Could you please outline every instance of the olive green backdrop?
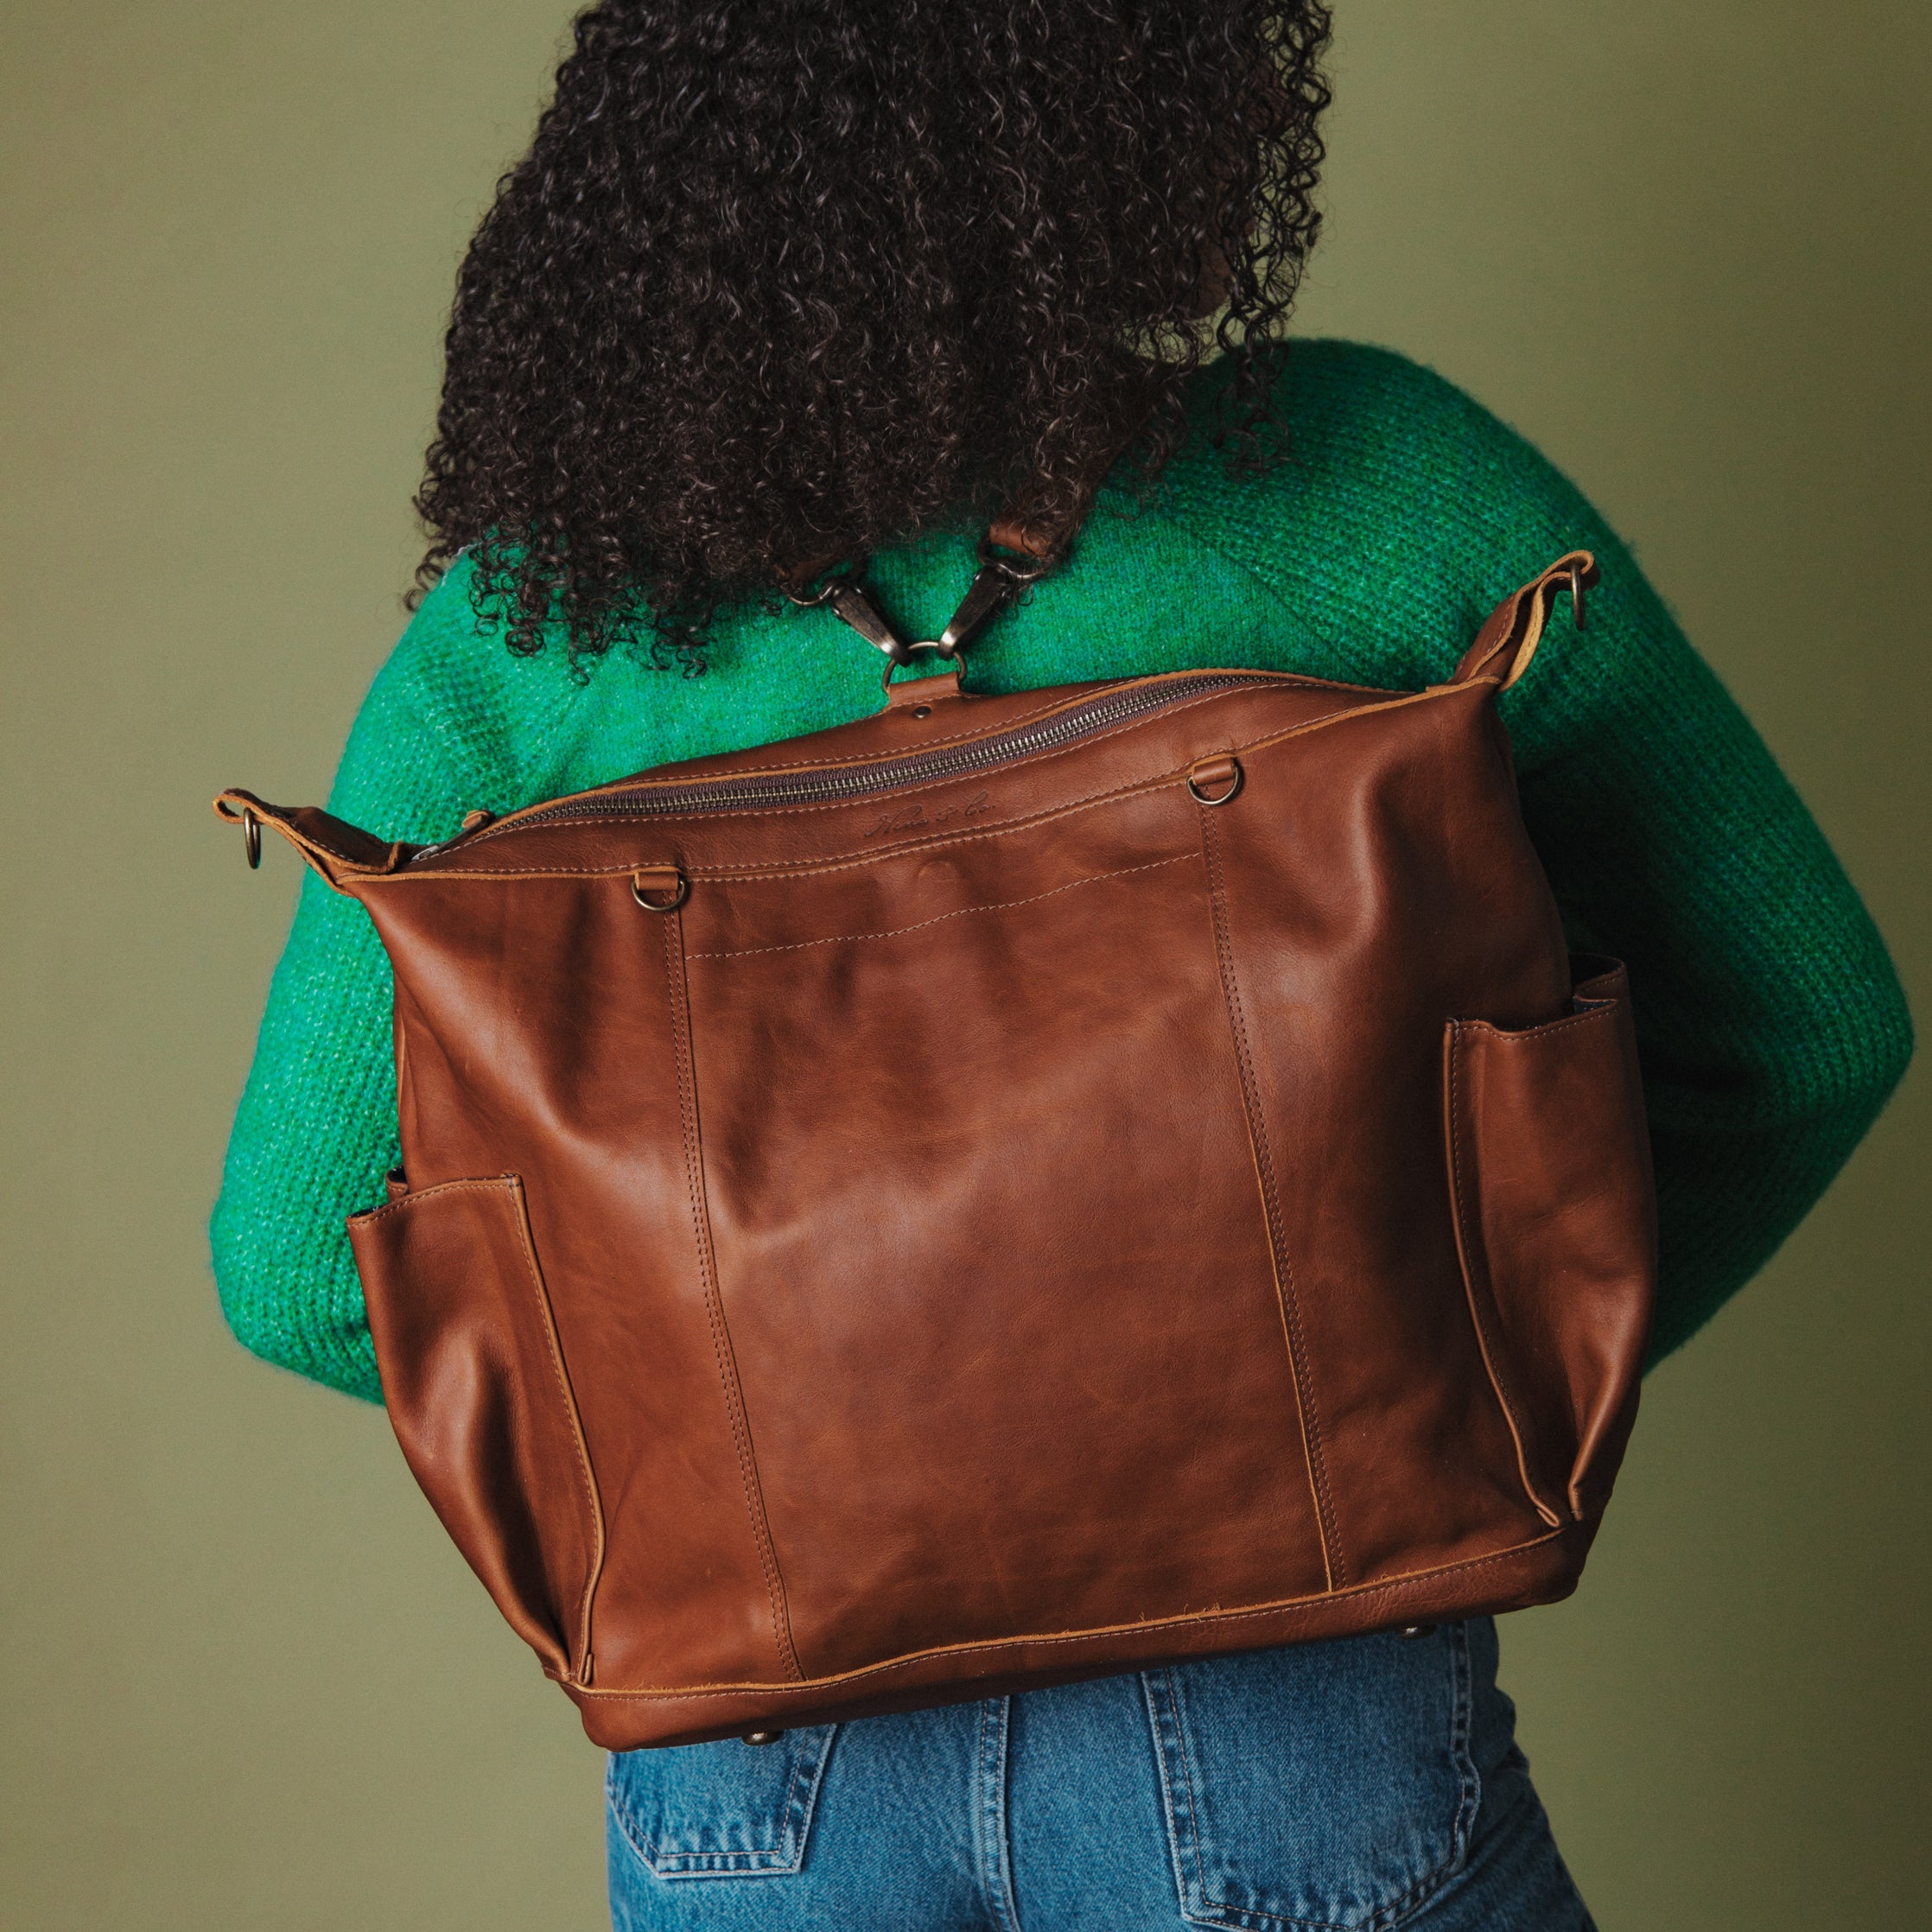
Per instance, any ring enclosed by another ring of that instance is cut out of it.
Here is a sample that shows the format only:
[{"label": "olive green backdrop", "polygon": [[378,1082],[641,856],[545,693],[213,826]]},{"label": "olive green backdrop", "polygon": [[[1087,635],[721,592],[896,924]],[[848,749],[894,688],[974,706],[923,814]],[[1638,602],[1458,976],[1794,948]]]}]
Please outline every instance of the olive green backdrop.
[{"label": "olive green backdrop", "polygon": [[[599,1757],[471,1579],[410,1483],[381,1414],[251,1363],[219,1325],[201,1230],[296,870],[279,849],[251,876],[206,804],[224,781],[319,798],[365,683],[393,639],[415,538],[407,505],[435,404],[441,323],[461,244],[533,121],[566,20],[543,0],[108,0],[67,9],[8,0],[0,19],[5,687],[7,1240],[0,1918],[20,1929],[592,1929],[601,1922]],[[1389,342],[1439,366],[1534,437],[1603,505],[1788,765],[1928,999],[1927,632],[1931,12],[1918,0],[1822,8],[1770,0],[1340,0],[1328,236],[1306,293],[1305,327]],[[1653,1381],[1620,1495],[1578,1601],[1505,1623],[1504,1668],[1558,1832],[1606,1932],[1921,1926],[1927,1878],[1928,1081],[1922,1069],[1830,1197],[1762,1281]]]}]

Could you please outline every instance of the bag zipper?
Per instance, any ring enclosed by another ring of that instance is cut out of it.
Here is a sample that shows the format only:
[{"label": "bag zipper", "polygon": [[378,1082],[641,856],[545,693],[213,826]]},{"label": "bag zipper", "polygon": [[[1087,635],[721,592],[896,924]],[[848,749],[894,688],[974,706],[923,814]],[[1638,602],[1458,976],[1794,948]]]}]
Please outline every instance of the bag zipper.
[{"label": "bag zipper", "polygon": [[[1135,684],[1076,705],[1039,724],[1000,733],[972,744],[912,753],[898,758],[817,772],[721,778],[670,786],[653,785],[547,806],[477,831],[480,838],[533,824],[609,817],[664,816],[836,802],[974,773],[1065,746],[1112,726],[1209,692],[1275,682],[1268,673],[1211,672]],[[425,847],[410,863],[448,848]]]}]

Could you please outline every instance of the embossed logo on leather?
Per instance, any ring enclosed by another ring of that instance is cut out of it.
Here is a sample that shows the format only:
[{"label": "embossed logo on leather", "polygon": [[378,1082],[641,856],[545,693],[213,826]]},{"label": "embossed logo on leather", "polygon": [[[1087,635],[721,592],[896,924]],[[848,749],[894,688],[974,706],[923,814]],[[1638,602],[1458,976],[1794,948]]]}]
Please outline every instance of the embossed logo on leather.
[{"label": "embossed logo on leather", "polygon": [[990,809],[988,791],[982,789],[963,801],[929,811],[923,802],[917,801],[883,814],[862,836],[869,839],[944,827],[948,824],[982,815]]}]

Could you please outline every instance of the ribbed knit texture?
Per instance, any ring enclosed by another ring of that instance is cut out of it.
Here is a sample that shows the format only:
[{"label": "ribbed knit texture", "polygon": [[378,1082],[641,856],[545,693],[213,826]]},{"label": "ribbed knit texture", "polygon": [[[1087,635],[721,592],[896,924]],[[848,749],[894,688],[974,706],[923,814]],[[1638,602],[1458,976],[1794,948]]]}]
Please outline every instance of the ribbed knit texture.
[{"label": "ribbed knit texture", "polygon": [[[1257,664],[1400,690],[1444,677],[1496,601],[1573,546],[1593,550],[1604,573],[1581,634],[1560,613],[1525,678],[1501,701],[1516,748],[1525,818],[1578,946],[1629,962],[1659,1184],[1662,1274],[1654,1358],[1679,1345],[1765,1261],[1843,1164],[1904,1070],[1912,1035],[1900,989],[1878,933],[1816,827],[1751,728],[1597,513],[1535,450],[1452,385],[1397,355],[1344,343],[1298,341],[1281,356],[1293,454],[1267,478],[1234,481],[1205,448],[1171,467],[1150,507],[1108,488],[1067,565],[986,632],[970,656],[968,688],[1003,690],[1198,666]],[[878,705],[879,657],[826,610],[747,613],[719,626],[707,676],[685,681],[615,654],[574,682],[562,649],[521,661],[477,627],[461,561],[423,603],[372,686],[350,736],[329,807],[385,838],[446,838],[473,807],[503,811],[673,760],[753,746],[861,718]],[[228,1319],[245,1344],[276,1363],[373,1401],[381,1392],[343,1220],[379,1200],[397,1152],[387,963],[365,912],[309,877],[272,988],[211,1230],[215,1270]],[[869,579],[912,635],[936,636],[970,577],[972,532],[929,537],[875,558]],[[1212,367],[1196,378],[1196,408],[1224,376]]]}]

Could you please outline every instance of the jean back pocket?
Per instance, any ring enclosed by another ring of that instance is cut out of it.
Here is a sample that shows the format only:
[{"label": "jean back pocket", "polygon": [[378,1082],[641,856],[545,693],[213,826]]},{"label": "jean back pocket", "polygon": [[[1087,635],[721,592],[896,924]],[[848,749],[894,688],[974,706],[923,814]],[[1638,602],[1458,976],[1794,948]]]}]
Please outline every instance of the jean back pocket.
[{"label": "jean back pocket", "polygon": [[1456,1623],[1414,1638],[1387,1634],[1198,1661],[1143,1674],[1182,1914],[1194,1922],[1252,1932],[1316,1932],[1389,1927],[1419,1907],[1462,1865],[1481,1790],[1470,1747],[1471,1668],[1466,1626]]},{"label": "jean back pocket", "polygon": [[613,1819],[630,1846],[659,1878],[676,1879],[783,1874],[799,1870],[836,1725],[788,1730],[769,1744],[753,1745],[738,1739],[618,1753],[610,1758],[606,1794]]}]

